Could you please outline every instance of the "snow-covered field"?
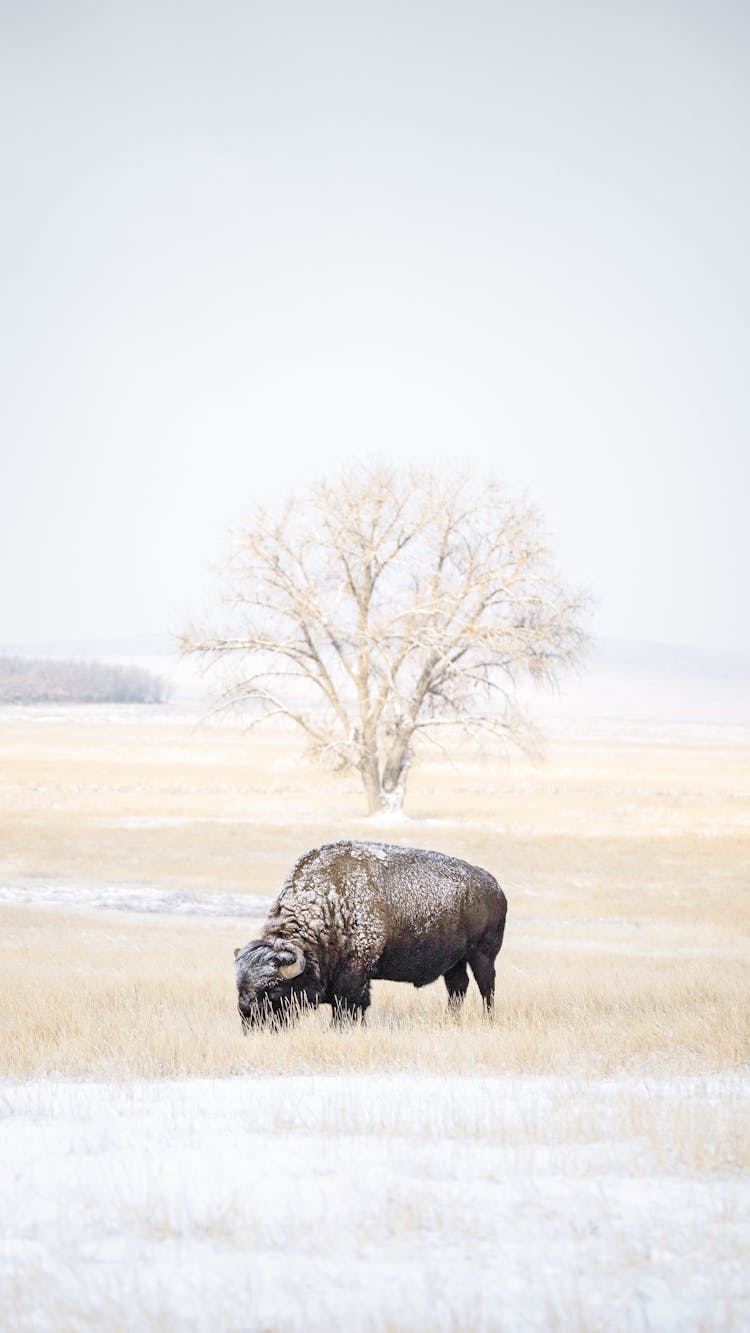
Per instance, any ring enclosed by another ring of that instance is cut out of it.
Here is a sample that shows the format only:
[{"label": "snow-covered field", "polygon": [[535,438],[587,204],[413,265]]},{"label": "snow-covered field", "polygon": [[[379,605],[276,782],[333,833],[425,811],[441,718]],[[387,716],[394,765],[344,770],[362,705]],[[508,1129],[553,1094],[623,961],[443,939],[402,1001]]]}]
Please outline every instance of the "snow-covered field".
[{"label": "snow-covered field", "polygon": [[750,1078],[734,1075],[668,1080],[573,1081],[562,1079],[395,1076],[268,1077],[106,1085],[48,1081],[0,1085],[1,1302],[6,1327],[15,1329],[238,1330],[634,1330],[742,1329],[750,1312],[750,1188],[736,1166],[736,1149],[750,1109]]},{"label": "snow-covered field", "polygon": [[294,1033],[244,1040],[235,1017],[231,959],[300,849],[336,835],[368,836],[357,784],[315,774],[282,732],[254,733],[252,746],[236,724],[198,726],[206,702],[186,668],[167,707],[86,706],[0,709],[0,921],[4,934],[2,1058],[11,1078],[0,1083],[0,1328],[36,1333],[54,1330],[372,1331],[661,1330],[743,1330],[750,1325],[750,1057],[747,1016],[750,669],[745,659],[600,646],[585,677],[533,705],[551,741],[545,765],[457,752],[450,762],[426,754],[410,781],[406,820],[376,836],[440,848],[492,867],[509,891],[512,917],[500,964],[499,1023],[490,1028],[469,1012],[458,1026],[443,1020],[444,995],[397,987],[377,993],[369,1028],[342,1035],[312,1020]]}]

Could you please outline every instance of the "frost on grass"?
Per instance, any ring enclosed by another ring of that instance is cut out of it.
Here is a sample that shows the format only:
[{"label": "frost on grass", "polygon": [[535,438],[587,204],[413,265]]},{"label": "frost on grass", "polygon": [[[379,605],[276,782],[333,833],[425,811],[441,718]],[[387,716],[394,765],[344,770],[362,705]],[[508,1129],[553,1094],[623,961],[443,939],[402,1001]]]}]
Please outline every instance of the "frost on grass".
[{"label": "frost on grass", "polygon": [[30,883],[0,884],[0,904],[119,911],[131,913],[154,913],[187,916],[262,916],[267,910],[269,900],[252,895],[217,893],[197,893],[148,885]]},{"label": "frost on grass", "polygon": [[[746,1288],[748,1185],[740,1172],[750,1079],[741,1076],[670,1080],[577,1081],[555,1078],[316,1077],[119,1085],[46,1082],[0,1086],[1,1168],[0,1323],[37,1330],[85,1327],[284,1330],[499,1330],[564,1328],[673,1330],[740,1327]],[[706,1139],[724,1146],[708,1159],[698,1149]]]}]

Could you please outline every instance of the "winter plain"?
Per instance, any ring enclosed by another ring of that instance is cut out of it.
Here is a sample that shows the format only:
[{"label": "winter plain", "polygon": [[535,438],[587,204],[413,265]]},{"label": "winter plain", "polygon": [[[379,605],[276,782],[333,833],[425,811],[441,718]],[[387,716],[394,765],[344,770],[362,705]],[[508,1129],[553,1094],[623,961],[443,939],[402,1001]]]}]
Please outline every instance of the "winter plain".
[{"label": "winter plain", "polygon": [[[352,781],[310,767],[290,733],[199,725],[197,708],[183,701],[152,707],[4,708],[0,778],[0,913],[3,935],[0,1113],[0,1323],[12,1329],[183,1329],[292,1330],[741,1329],[750,1318],[750,1148],[749,997],[750,731],[746,673],[717,675],[704,664],[622,661],[597,665],[584,686],[549,704],[541,722],[549,737],[544,762],[455,747],[449,757],[426,754],[410,780],[406,820],[378,824],[361,818],[362,798]],[[461,1018],[447,1017],[442,982],[422,991],[377,982],[367,1028],[332,1032],[326,1010],[286,1032],[242,1035],[235,1007],[231,948],[249,938],[297,853],[335,836],[374,837],[447,851],[489,867],[509,893],[508,933],[498,964],[498,1019],[486,1025],[473,987]]]}]

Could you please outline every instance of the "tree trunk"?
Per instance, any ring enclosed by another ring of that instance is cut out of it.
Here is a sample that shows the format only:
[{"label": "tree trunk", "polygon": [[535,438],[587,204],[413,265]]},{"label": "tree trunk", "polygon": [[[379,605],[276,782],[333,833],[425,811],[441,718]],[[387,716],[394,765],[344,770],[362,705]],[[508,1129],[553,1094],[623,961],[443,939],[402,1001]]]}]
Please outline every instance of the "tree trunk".
[{"label": "tree trunk", "polygon": [[399,814],[403,808],[407,767],[403,768],[395,784],[389,787],[381,786],[381,810]]},{"label": "tree trunk", "polygon": [[369,815],[387,812],[399,813],[403,807],[406,777],[408,767],[405,763],[397,775],[389,774],[388,785],[379,776],[377,765],[360,765],[360,774],[363,782],[367,803],[367,811]]},{"label": "tree trunk", "polygon": [[358,766],[367,801],[367,811],[369,815],[388,812],[399,813],[403,808],[406,780],[409,767],[409,757],[408,740],[399,735],[393,742],[384,763],[381,776],[377,744],[372,742],[363,746]]},{"label": "tree trunk", "polygon": [[408,740],[401,736],[394,741],[385,762],[381,781],[381,809],[391,811],[401,811],[403,807],[406,780],[409,764]]},{"label": "tree trunk", "polygon": [[405,781],[402,781],[395,789],[387,790],[380,784],[374,785],[365,778],[363,773],[363,781],[367,802],[367,814],[371,815],[388,812],[393,813],[399,813],[403,807]]},{"label": "tree trunk", "polygon": [[377,813],[385,808],[382,799],[383,794],[380,779],[377,753],[365,753],[360,761],[359,768],[366,796],[368,814]]}]

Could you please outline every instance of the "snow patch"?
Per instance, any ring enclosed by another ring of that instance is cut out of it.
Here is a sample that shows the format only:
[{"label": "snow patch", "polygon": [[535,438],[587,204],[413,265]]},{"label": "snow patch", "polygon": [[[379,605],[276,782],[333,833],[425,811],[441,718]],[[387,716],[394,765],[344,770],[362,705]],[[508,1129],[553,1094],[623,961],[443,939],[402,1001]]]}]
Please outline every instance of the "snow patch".
[{"label": "snow patch", "polygon": [[240,916],[250,918],[265,916],[269,905],[269,899],[248,895],[196,893],[182,890],[173,890],[144,885],[79,885],[47,883],[17,883],[13,884],[0,884],[0,904],[13,904],[93,910],[97,909],[141,913],[157,913],[206,916]]},{"label": "snow patch", "polygon": [[121,1085],[64,1083],[0,1084],[0,1321],[15,1328],[118,1327],[129,1333],[152,1327],[304,1331],[323,1328],[351,1333],[389,1326],[403,1330],[596,1328],[613,1330],[741,1327],[746,1313],[746,1256],[750,1234],[749,1182],[731,1168],[693,1175],[656,1154],[644,1135],[645,1125],[669,1137],[670,1114],[681,1112],[711,1129],[728,1106],[740,1117],[748,1111],[750,1078],[723,1076],[706,1079],[578,1081],[561,1078],[435,1078],[405,1075],[274,1077]]},{"label": "snow patch", "polygon": [[389,826],[403,824],[407,824],[411,822],[410,816],[408,816],[402,808],[397,810],[386,810],[375,812],[364,817],[359,821],[369,826]]}]

